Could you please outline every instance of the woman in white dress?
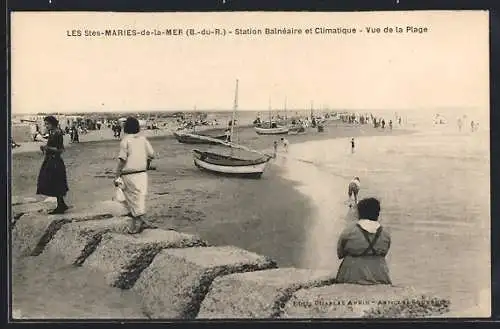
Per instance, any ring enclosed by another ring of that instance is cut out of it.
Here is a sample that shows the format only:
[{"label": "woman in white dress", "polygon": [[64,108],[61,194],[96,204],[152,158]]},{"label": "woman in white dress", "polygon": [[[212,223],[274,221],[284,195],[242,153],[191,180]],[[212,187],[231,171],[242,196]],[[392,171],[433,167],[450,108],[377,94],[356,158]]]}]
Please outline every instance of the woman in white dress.
[{"label": "woman in white dress", "polygon": [[133,234],[139,233],[146,228],[155,228],[155,226],[147,222],[144,218],[146,211],[145,203],[147,194],[148,184],[148,178],[147,171],[151,161],[154,157],[154,151],[150,143],[144,136],[139,134],[140,128],[139,122],[136,118],[130,117],[125,121],[124,128],[125,135],[120,143],[119,160],[115,177],[115,185],[122,189],[127,207],[130,211],[129,216],[132,217],[132,223],[128,233]]}]

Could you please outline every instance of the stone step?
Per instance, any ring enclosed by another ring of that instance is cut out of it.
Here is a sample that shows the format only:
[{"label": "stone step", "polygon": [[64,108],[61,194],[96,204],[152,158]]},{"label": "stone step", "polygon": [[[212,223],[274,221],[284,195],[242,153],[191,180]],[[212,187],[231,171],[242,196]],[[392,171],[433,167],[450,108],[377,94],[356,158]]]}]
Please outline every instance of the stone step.
[{"label": "stone step", "polygon": [[159,319],[194,319],[198,313],[201,303],[215,278],[228,274],[268,269],[277,267],[276,263],[267,257],[263,256],[232,246],[222,247],[200,247],[177,249],[168,249],[162,250],[142,273],[132,289],[142,296],[143,302],[143,309],[150,318]]},{"label": "stone step", "polygon": [[32,197],[16,196],[12,196],[11,201],[12,206],[20,205],[23,204],[34,203],[42,201],[42,198],[36,197]]},{"label": "stone step", "polygon": [[86,260],[82,265],[92,267],[103,272],[109,285],[123,289],[128,289],[132,287],[143,270],[150,265],[154,258],[162,249],[171,248],[182,248],[198,246],[207,246],[207,243],[196,236],[177,232],[172,230],[148,229],[137,235],[125,235],[113,233],[107,233],[102,236],[101,242],[96,249]]},{"label": "stone step", "polygon": [[333,284],[336,274],[330,271],[288,268],[283,268],[236,274],[232,274],[216,278],[202,303],[197,319],[232,318],[278,318],[290,297],[299,289]]},{"label": "stone step", "polygon": [[433,296],[425,292],[419,292],[410,287],[402,287],[387,285],[369,285],[335,284],[334,285],[305,289],[295,292],[285,306],[281,318],[404,318],[433,317],[445,314],[449,311],[450,304],[447,300]]},{"label": "stone step", "polygon": [[39,255],[57,232],[64,224],[74,222],[109,218],[113,215],[103,212],[91,212],[89,213],[71,213],[56,215],[46,215],[38,213],[31,213],[23,216],[18,220],[12,230],[12,247],[14,256],[35,256]]},{"label": "stone step", "polygon": [[18,219],[27,214],[36,213],[41,214],[48,215],[48,211],[52,210],[56,208],[56,202],[34,201],[36,202],[25,202],[16,204],[12,206],[12,215],[11,222],[16,222]]},{"label": "stone step", "polygon": [[81,222],[76,222],[65,224],[55,235],[45,248],[45,252],[59,254],[68,264],[81,265],[96,248],[101,241],[103,235],[110,232],[121,233],[126,233],[130,223],[130,217],[116,217],[112,218],[99,220],[92,220]]}]

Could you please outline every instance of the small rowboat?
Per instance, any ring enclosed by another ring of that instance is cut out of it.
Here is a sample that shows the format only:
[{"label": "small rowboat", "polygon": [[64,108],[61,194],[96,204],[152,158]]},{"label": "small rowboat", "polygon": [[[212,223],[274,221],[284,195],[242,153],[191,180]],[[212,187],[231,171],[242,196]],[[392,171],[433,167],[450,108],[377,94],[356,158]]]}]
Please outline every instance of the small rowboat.
[{"label": "small rowboat", "polygon": [[288,134],[290,128],[282,126],[278,126],[275,128],[270,128],[258,127],[254,127],[255,130],[257,134],[262,135],[275,135]]},{"label": "small rowboat", "polygon": [[174,135],[178,142],[188,144],[217,144],[217,142],[216,141],[212,141],[202,137],[209,137],[217,140],[224,141],[228,138],[225,134],[221,135],[211,136],[203,134],[199,134],[183,132],[174,132]]},{"label": "small rowboat", "polygon": [[194,162],[197,167],[204,170],[221,175],[241,177],[252,178],[260,178],[265,170],[270,158],[271,157],[265,156],[257,158],[247,158],[240,156],[225,155],[220,153],[210,152],[205,151],[193,150],[194,156]]}]

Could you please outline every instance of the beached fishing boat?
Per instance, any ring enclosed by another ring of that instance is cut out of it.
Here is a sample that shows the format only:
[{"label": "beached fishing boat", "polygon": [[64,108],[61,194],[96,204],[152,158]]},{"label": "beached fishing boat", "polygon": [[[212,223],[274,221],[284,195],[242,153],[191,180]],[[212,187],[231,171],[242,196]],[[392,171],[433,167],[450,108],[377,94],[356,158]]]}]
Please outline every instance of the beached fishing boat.
[{"label": "beached fishing boat", "polygon": [[[264,171],[271,157],[258,151],[252,150],[244,146],[231,142],[222,142],[221,140],[220,144],[230,146],[229,148],[215,151],[207,151],[193,150],[194,164],[200,169],[217,174],[230,176],[254,178],[260,178]],[[236,80],[236,87],[232,122],[238,122],[235,119],[238,103],[238,80]],[[231,125],[231,133],[230,131],[231,140],[234,141],[235,125]],[[206,139],[212,139],[204,137]]]},{"label": "beached fishing boat", "polygon": [[289,134],[297,134],[306,133],[306,130],[304,126],[300,124],[299,125],[295,125],[290,128],[289,130]]},{"label": "beached fishing boat", "polygon": [[288,134],[290,128],[282,126],[277,126],[276,124],[276,127],[254,127],[255,130],[257,134],[262,135],[275,135]]},{"label": "beached fishing boat", "polygon": [[255,130],[257,134],[262,135],[277,135],[288,134],[289,130],[290,129],[286,126],[281,126],[276,123],[278,122],[274,122],[272,121],[271,110],[271,104],[269,100],[269,121],[268,123],[264,123],[254,127]]},{"label": "beached fishing boat", "polygon": [[218,144],[219,142],[204,138],[202,137],[208,137],[212,139],[220,140],[221,141],[225,141],[227,138],[226,134],[219,134],[212,136],[208,134],[195,133],[183,132],[174,132],[174,135],[177,140],[181,143],[192,144]]},{"label": "beached fishing boat", "polygon": [[[216,131],[201,133],[203,132],[196,132],[196,122],[192,125],[192,130],[184,129],[173,133],[174,137],[181,143],[190,144],[216,144],[219,142],[203,138],[204,137],[209,137],[218,140],[226,141],[229,137],[225,133],[221,133],[220,130],[216,132]],[[196,113],[196,107],[195,105],[193,112]]]}]

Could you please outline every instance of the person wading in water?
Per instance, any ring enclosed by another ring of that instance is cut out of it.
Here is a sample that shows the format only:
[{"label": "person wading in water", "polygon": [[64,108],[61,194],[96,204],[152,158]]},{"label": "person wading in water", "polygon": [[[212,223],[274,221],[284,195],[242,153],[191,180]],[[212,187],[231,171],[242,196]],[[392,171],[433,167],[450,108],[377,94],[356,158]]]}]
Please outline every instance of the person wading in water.
[{"label": "person wading in water", "polygon": [[68,208],[64,200],[65,195],[69,189],[67,181],[66,168],[61,155],[64,150],[63,133],[58,126],[59,124],[57,119],[53,116],[48,116],[44,118],[45,127],[49,133],[46,145],[40,146],[40,150],[44,153],[44,159],[39,173],[37,185],[37,194],[53,197],[57,197],[57,208],[49,212],[49,214],[63,214]]},{"label": "person wading in water", "polygon": [[[358,195],[360,188],[360,178],[356,176],[350,182],[348,186],[348,191],[349,203],[351,200],[353,196],[354,198],[354,204],[357,204]],[[350,206],[351,208],[351,203]]]}]

